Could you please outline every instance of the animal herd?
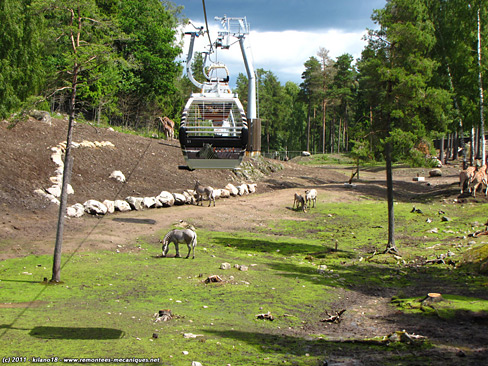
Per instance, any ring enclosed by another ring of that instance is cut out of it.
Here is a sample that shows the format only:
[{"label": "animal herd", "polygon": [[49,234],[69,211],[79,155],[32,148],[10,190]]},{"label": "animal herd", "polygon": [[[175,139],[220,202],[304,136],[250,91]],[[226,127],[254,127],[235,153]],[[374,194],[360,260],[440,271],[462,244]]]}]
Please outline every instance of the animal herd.
[{"label": "animal herd", "polygon": [[297,209],[298,210],[300,209],[305,212],[308,206],[309,209],[312,203],[314,209],[315,207],[317,196],[317,191],[314,189],[308,189],[310,190],[305,190],[305,194],[303,196],[299,193],[295,193],[294,198],[293,209]]},{"label": "animal herd", "polygon": [[460,193],[463,194],[467,189],[475,198],[477,189],[481,186],[481,190],[485,189],[485,197],[488,192],[488,178],[487,165],[478,166],[477,167],[471,166],[461,171],[459,176],[460,180]]},{"label": "animal herd", "polygon": [[[162,253],[161,257],[166,257],[169,250],[169,246],[172,242],[175,246],[176,253],[175,257],[180,257],[179,244],[185,243],[189,249],[186,258],[188,258],[193,250],[193,254],[192,258],[195,258],[195,248],[197,244],[197,235],[194,226],[190,228],[181,229],[174,229],[165,234],[165,236],[159,241],[162,245]],[[316,189],[305,190],[304,195],[296,192],[293,207],[293,209],[300,209],[305,212],[307,208],[315,208],[317,197],[317,193]],[[195,182],[194,190],[196,198],[196,205],[203,205],[203,200],[204,198],[209,201],[209,208],[213,202],[213,207],[215,204],[216,192],[211,186],[203,186],[197,179]],[[246,184],[238,187],[239,195],[246,193],[254,193],[256,189],[256,184]]]}]

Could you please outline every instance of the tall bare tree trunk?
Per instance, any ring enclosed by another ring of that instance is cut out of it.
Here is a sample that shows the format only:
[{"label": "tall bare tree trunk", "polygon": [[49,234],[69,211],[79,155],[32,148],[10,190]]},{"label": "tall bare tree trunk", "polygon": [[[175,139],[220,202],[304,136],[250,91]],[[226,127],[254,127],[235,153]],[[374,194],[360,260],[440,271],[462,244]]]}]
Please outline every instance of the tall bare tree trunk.
[{"label": "tall bare tree trunk", "polygon": [[58,222],[55,246],[53,262],[53,268],[51,282],[60,282],[61,260],[62,247],[64,228],[64,221],[67,207],[68,187],[71,179],[72,165],[71,149],[75,110],[76,90],[79,67],[76,63],[73,69],[72,88],[70,103],[70,110],[66,143],[66,147],[64,161],[63,175],[61,197],[58,215]]},{"label": "tall bare tree trunk", "polygon": [[478,58],[479,80],[480,107],[480,132],[481,154],[481,158],[482,160],[481,165],[486,165],[486,145],[485,138],[484,115],[484,100],[482,78],[482,66],[481,43],[481,26],[480,11],[479,7],[477,12],[478,30]]},{"label": "tall bare tree trunk", "polygon": [[387,187],[387,194],[388,216],[388,241],[387,245],[386,252],[397,252],[395,240],[395,230],[394,207],[393,185],[392,170],[391,147],[391,142],[386,142],[386,165]]},{"label": "tall bare tree trunk", "polygon": [[322,131],[322,154],[325,154],[326,152],[326,116],[327,102],[324,98],[323,103],[323,112]]},{"label": "tall bare tree trunk", "polygon": [[[391,117],[390,112],[387,117],[387,140],[385,152],[386,156],[386,167],[387,189],[388,220],[388,241],[385,253],[397,252],[395,240],[395,230],[394,207],[393,182],[392,173],[392,163],[390,134],[392,126]],[[389,102],[391,98],[392,88],[392,83],[390,80],[388,84],[387,95],[387,99]]]},{"label": "tall bare tree trunk", "polygon": [[310,152],[310,142],[311,120],[311,106],[309,101],[308,110],[307,127],[307,146],[306,151]]},{"label": "tall bare tree trunk", "polygon": [[471,150],[470,151],[470,165],[473,166],[474,166],[474,162],[476,153],[476,144],[475,133],[475,129],[473,126],[470,131]]},{"label": "tall bare tree trunk", "polygon": [[445,157],[444,145],[445,141],[445,137],[443,134],[440,141],[440,153],[439,160],[444,164],[446,163],[444,159]]}]

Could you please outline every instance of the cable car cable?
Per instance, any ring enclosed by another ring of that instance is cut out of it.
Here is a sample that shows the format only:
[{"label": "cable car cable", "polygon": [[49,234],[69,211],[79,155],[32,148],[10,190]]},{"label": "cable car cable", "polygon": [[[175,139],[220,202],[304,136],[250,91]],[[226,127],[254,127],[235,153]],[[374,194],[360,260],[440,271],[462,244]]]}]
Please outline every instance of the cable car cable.
[{"label": "cable car cable", "polygon": [[202,0],[203,9],[205,21],[208,38],[209,39],[210,51],[213,52],[213,48],[212,43],[210,36],[208,24],[206,11],[205,0]]}]

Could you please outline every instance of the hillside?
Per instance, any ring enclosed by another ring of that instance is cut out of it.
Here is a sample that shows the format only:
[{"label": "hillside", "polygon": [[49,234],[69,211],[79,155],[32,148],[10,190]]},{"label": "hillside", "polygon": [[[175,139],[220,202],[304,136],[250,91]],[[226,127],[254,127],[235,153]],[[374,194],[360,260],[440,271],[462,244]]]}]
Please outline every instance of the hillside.
[{"label": "hillside", "polygon": [[[73,133],[73,141],[79,143],[84,141],[95,142],[109,142],[114,146],[90,147],[78,147],[72,150],[74,159],[71,183],[74,193],[69,195],[68,204],[83,203],[88,199],[105,200],[123,199],[128,196],[154,196],[165,190],[172,192],[181,192],[186,189],[192,189],[197,178],[204,185],[222,188],[229,182],[236,184],[242,182],[259,181],[258,189],[259,193],[300,185],[289,181],[315,175],[314,169],[291,163],[283,163],[284,169],[273,173],[269,170],[266,176],[259,175],[246,179],[228,170],[199,170],[191,171],[178,169],[185,164],[178,142],[147,138],[113,131],[106,128],[100,128],[84,123],[76,123]],[[0,122],[0,143],[2,154],[0,165],[0,200],[1,204],[0,223],[0,239],[33,238],[53,232],[57,221],[58,206],[36,193],[38,189],[45,190],[53,185],[50,178],[55,176],[56,166],[51,158],[52,148],[65,141],[68,123],[66,119],[55,119],[49,124],[31,118],[11,126],[7,121]],[[121,170],[128,180],[124,183],[120,183],[109,177],[113,170]],[[343,174],[330,172],[326,179],[320,180],[321,184],[345,179]],[[253,159],[246,158],[245,163],[256,165]]]}]

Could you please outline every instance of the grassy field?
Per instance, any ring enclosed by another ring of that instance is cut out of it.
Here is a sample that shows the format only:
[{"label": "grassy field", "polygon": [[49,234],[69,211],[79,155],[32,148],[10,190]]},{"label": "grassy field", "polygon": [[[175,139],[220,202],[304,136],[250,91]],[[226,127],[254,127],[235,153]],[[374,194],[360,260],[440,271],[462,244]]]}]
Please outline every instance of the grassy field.
[{"label": "grassy field", "polygon": [[[468,234],[485,227],[487,204],[467,205],[416,204],[422,213],[412,212],[412,204],[396,204],[397,244],[401,257],[377,254],[386,247],[387,229],[385,219],[386,203],[364,198],[361,202],[344,204],[320,204],[306,214],[295,213],[302,219],[271,222],[259,233],[198,232],[196,259],[160,258],[161,248],[142,237],[131,245],[109,252],[64,253],[61,277],[64,283],[51,286],[42,280],[51,276],[52,256],[32,256],[0,262],[0,345],[3,360],[32,361],[33,357],[59,361],[63,358],[135,358],[156,359],[146,364],[189,365],[195,360],[205,365],[322,365],[325,360],[338,359],[345,354],[353,354],[365,360],[381,358],[384,365],[429,365],[431,360],[422,358],[422,350],[441,346],[428,341],[416,346],[384,343],[381,339],[364,339],[347,342],[330,339],[318,325],[324,314],[346,292],[375,288],[396,294],[391,304],[403,313],[418,317],[431,316],[431,311],[419,311],[419,298],[411,295],[409,287],[428,280],[438,288],[449,288],[444,308],[434,310],[443,318],[455,317],[458,312],[488,312],[487,277],[446,264],[418,265],[421,261],[438,258],[440,254],[452,252],[450,259],[459,267],[471,249],[484,247],[483,238],[470,238]],[[157,323],[155,314],[164,309],[172,310],[173,319]],[[216,274],[224,281],[217,283],[205,283],[206,278]],[[272,314],[273,320],[258,319],[257,314]],[[223,262],[231,263],[231,270],[219,269]],[[246,266],[248,270],[239,270],[235,265]],[[471,296],[457,295],[470,291]],[[175,254],[172,246],[169,255]]]}]

